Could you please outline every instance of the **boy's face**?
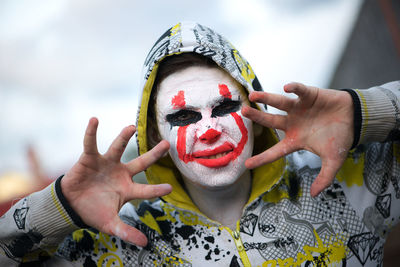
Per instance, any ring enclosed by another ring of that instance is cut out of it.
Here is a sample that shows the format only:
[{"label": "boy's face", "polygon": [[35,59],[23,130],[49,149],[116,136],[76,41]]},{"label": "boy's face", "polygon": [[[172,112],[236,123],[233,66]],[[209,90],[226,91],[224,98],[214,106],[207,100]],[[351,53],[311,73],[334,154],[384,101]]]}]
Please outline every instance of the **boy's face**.
[{"label": "boy's face", "polygon": [[253,138],[252,122],[241,114],[241,106],[248,103],[247,97],[240,86],[230,75],[218,68],[196,67],[190,67],[181,71],[171,74],[160,83],[156,102],[157,124],[162,138],[170,142],[170,154],[175,164],[183,176],[190,182],[203,187],[222,187],[234,183],[245,171],[244,161],[251,156],[253,148]]}]

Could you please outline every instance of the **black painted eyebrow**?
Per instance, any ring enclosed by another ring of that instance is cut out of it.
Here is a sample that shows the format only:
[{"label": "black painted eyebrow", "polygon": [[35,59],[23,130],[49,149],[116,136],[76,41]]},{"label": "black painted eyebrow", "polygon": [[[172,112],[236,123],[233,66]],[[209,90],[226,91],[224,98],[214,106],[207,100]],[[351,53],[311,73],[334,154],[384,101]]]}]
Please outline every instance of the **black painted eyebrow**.
[{"label": "black painted eyebrow", "polygon": [[242,104],[240,100],[233,100],[229,98],[224,98],[219,104],[212,109],[212,112],[211,117],[219,117],[224,116],[233,112],[235,112],[239,110]]},{"label": "black painted eyebrow", "polygon": [[200,112],[195,111],[186,109],[182,109],[174,113],[166,115],[166,121],[170,123],[171,127],[176,126],[185,126],[196,122],[202,119],[202,116]]}]

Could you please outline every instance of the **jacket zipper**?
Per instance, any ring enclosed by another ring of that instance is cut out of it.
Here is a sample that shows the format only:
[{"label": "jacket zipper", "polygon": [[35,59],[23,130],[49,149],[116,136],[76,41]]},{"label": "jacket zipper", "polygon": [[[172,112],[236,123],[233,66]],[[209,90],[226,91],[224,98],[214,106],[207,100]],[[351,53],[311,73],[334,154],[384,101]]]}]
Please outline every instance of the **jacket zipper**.
[{"label": "jacket zipper", "polygon": [[233,231],[229,229],[233,238],[241,259],[244,265],[244,266],[249,267],[251,266],[248,256],[244,248],[244,246],[239,233],[239,230],[237,230]]}]

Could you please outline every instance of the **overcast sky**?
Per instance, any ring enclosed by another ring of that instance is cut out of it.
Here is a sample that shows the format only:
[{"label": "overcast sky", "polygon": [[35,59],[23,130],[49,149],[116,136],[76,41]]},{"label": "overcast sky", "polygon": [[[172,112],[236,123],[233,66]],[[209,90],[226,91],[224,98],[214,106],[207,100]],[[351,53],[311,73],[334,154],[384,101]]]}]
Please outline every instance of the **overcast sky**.
[{"label": "overcast sky", "polygon": [[11,171],[27,172],[25,151],[28,144],[32,143],[50,176],[65,172],[77,160],[82,149],[82,138],[88,119],[92,116],[98,117],[100,121],[98,136],[99,151],[105,152],[108,146],[123,127],[135,123],[140,81],[141,67],[147,52],[162,33],[171,26],[182,20],[193,20],[212,28],[229,39],[253,67],[265,90],[279,92],[284,84],[293,80],[322,87],[327,86],[357,15],[362,0],[258,0],[182,1],[84,0],[1,0],[0,7],[0,174]]}]

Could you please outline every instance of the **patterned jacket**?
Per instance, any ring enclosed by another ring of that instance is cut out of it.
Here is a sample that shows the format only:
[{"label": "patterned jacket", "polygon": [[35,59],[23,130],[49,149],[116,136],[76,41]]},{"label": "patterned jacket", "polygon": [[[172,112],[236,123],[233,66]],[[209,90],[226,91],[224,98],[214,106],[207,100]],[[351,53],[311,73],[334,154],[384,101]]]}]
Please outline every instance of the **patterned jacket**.
[{"label": "patterned jacket", "polygon": [[[152,203],[145,201],[137,208],[127,203],[119,213],[124,221],[145,233],[149,241],[148,245],[142,248],[85,226],[79,217],[71,208],[61,192],[60,178],[45,189],[21,200],[0,218],[0,266],[15,266],[22,262],[39,262],[45,266],[308,266],[381,266],[383,261],[383,245],[390,230],[400,219],[400,147],[398,142],[400,82],[393,82],[364,90],[346,90],[352,95],[354,106],[355,138],[353,147],[332,185],[315,198],[310,197],[310,187],[321,168],[320,158],[310,152],[299,151],[277,161],[252,170],[252,192],[234,231],[206,217],[193,203],[179,181],[179,173],[168,155],[146,170],[146,174],[149,184],[170,183],[173,187],[172,193]],[[159,62],[169,55],[186,52],[195,52],[212,59],[250,92],[263,90],[250,65],[229,42],[209,28],[193,23],[180,23],[170,29],[156,42],[145,62],[143,86],[143,92],[138,113],[137,130],[138,147],[141,154],[147,151],[146,127],[147,123],[147,107]],[[255,139],[255,154],[279,142],[275,130],[264,128],[262,134]],[[265,106],[257,106],[261,110],[267,111]]]}]

